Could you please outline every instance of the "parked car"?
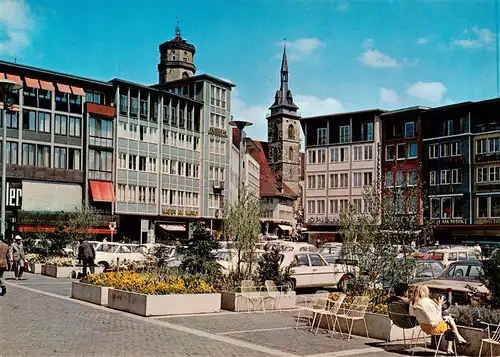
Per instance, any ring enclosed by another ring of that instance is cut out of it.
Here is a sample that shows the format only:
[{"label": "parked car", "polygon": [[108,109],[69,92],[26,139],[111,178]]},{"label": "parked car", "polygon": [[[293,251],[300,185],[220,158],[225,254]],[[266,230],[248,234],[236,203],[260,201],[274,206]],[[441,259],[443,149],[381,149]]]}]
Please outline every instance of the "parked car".
[{"label": "parked car", "polygon": [[282,244],[281,249],[286,252],[318,252],[318,250],[315,246],[308,243],[297,243],[287,242],[284,244]]},{"label": "parked car", "polygon": [[476,260],[470,260],[466,261],[461,261],[450,263],[448,267],[438,276],[434,279],[420,283],[427,286],[432,294],[441,295],[447,298],[448,294],[448,290],[451,290],[452,296],[452,302],[465,305],[470,304],[470,290],[468,286],[476,289],[481,292],[487,293],[488,289],[479,281],[479,277],[482,272],[482,261]]},{"label": "parked car", "polygon": [[474,248],[470,247],[457,246],[457,247],[448,248],[432,250],[428,251],[424,256],[423,259],[427,259],[431,260],[440,261],[446,268],[451,262],[460,261],[473,260],[477,260],[480,258],[478,254]]},{"label": "parked car", "polygon": [[349,274],[344,264],[336,264],[330,265],[319,253],[309,252],[281,252],[281,268],[291,267],[291,277],[284,283],[289,291],[298,288],[325,287],[330,286],[340,286],[344,276]]},{"label": "parked car", "polygon": [[340,253],[342,249],[342,243],[337,242],[334,242],[330,243],[326,243],[322,245],[318,248],[318,252],[322,254],[335,254],[333,255],[340,254]]},{"label": "parked car", "polygon": [[99,242],[95,248],[96,256],[95,261],[97,264],[102,266],[106,269],[113,265],[116,265],[119,258],[120,264],[126,261],[139,261],[145,258],[146,249],[142,246],[135,244],[125,244],[109,242]]},{"label": "parked car", "polygon": [[[213,253],[217,261],[221,267],[221,271],[226,274],[237,269],[237,264],[238,260],[237,251],[232,249],[221,249]],[[252,271],[257,269],[258,265],[258,261],[262,256],[265,252],[262,250],[256,250],[253,257],[252,262]],[[248,258],[248,254],[242,253],[240,269],[246,270],[250,262]]]}]

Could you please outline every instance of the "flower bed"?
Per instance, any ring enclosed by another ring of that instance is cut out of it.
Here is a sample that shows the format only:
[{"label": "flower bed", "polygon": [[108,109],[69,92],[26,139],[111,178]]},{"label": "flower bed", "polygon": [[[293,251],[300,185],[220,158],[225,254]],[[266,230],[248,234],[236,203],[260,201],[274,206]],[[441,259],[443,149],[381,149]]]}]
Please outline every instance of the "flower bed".
[{"label": "flower bed", "polygon": [[153,273],[141,273],[127,271],[113,272],[90,275],[84,278],[80,282],[92,286],[109,288],[107,306],[112,308],[144,316],[151,316],[214,312],[220,310],[221,300],[220,294],[215,293],[214,287],[203,280],[194,277],[186,276],[182,278],[173,276],[163,276]]},{"label": "flower bed", "polygon": [[80,300],[85,301],[99,305],[103,305],[106,306],[108,302],[108,297],[109,287],[103,286],[92,285],[80,282],[74,281],[72,283],[72,288],[71,297]]}]

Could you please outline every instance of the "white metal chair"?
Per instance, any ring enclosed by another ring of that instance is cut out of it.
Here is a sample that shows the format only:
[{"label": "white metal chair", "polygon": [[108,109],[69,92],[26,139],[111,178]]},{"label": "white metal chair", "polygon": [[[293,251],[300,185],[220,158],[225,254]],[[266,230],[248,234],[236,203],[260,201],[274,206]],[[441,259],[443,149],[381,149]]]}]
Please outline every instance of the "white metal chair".
[{"label": "white metal chair", "polygon": [[[323,316],[327,316],[328,329],[332,328],[332,334],[331,337],[333,338],[336,323],[338,314],[341,306],[347,294],[341,293],[337,299],[338,300],[327,300],[327,307],[324,311],[318,312],[319,318],[315,334],[317,335],[319,327],[321,323]],[[330,325],[330,319],[333,323],[332,327]],[[335,316],[335,320],[333,319]],[[313,323],[314,326],[314,320]]]},{"label": "white metal chair", "polygon": [[[340,314],[336,315],[337,321],[341,335],[343,337],[342,333],[340,323],[337,318],[342,318],[346,320],[346,326],[348,330],[348,342],[351,337],[352,328],[355,320],[363,320],[365,327],[366,335],[368,339],[369,337],[368,329],[365,318],[365,314],[368,307],[369,301],[370,300],[368,296],[358,296],[354,298],[353,302],[349,308],[344,314]],[[349,328],[348,321],[351,321],[351,324]]]},{"label": "white metal chair", "polygon": [[[273,293],[284,300],[289,300],[290,304],[286,304],[291,310],[295,305],[295,298],[293,294],[288,294],[288,290],[286,290],[287,286],[277,286],[274,281],[270,280],[266,280],[264,284],[268,293]],[[278,304],[277,298],[270,295],[266,295],[268,296],[264,296],[264,300],[269,299],[273,301],[274,309],[278,309],[281,313],[282,311],[281,304]]]},{"label": "white metal chair", "polygon": [[[481,341],[481,345],[479,355],[479,357],[481,357],[482,352],[483,344],[486,343],[490,345],[490,357],[493,357],[493,345],[500,346],[500,324],[498,325],[491,324],[483,322],[482,323],[487,325],[488,337],[487,339],[482,339]],[[491,336],[491,326],[497,326],[495,330]]]},{"label": "white metal chair", "polygon": [[[257,311],[257,310],[261,304],[265,314],[264,297],[260,293],[252,280],[242,280],[240,289],[241,293],[235,297],[238,298],[240,297],[245,299],[247,303],[247,312],[253,311]],[[251,309],[249,308],[251,304]]]},{"label": "white metal chair", "polygon": [[[304,301],[304,305],[296,305],[298,312],[297,323],[295,329],[298,329],[300,320],[301,312],[309,313],[309,312],[313,314],[313,318],[317,312],[325,310],[328,299],[329,291],[324,291],[318,290],[310,300],[306,297],[301,297]],[[311,330],[312,332],[312,327]]]}]

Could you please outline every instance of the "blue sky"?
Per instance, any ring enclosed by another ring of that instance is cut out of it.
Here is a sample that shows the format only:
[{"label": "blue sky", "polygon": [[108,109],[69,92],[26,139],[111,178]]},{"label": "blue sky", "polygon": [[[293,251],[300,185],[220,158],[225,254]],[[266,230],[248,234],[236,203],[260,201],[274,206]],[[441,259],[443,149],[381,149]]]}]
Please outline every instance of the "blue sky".
[{"label": "blue sky", "polygon": [[496,16],[494,1],[340,1],[314,0],[192,1],[92,1],[68,2],[57,0],[31,1],[0,0],[0,58],[49,69],[105,80],[117,77],[146,84],[157,83],[158,44],[173,37],[176,19],[179,14],[183,37],[196,46],[195,62],[199,73],[207,73],[227,79],[237,84],[233,96],[233,116],[256,123],[247,133],[258,139],[266,139],[265,114],[279,85],[279,72],[283,39],[287,37],[290,72],[290,86],[303,116],[380,107],[389,109],[413,105],[439,105],[468,100],[480,100],[496,96]]}]

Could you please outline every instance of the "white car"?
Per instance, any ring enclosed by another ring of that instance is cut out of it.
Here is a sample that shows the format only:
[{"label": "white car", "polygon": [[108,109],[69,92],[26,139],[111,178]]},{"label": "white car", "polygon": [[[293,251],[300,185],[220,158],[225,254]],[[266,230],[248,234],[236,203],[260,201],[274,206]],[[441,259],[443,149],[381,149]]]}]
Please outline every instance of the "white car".
[{"label": "white car", "polygon": [[289,252],[318,252],[318,250],[315,246],[308,243],[299,243],[286,242],[286,243],[281,245],[281,247],[282,251]]},{"label": "white car", "polygon": [[113,265],[117,265],[118,258],[121,266],[125,261],[139,261],[144,259],[147,252],[147,249],[143,246],[135,244],[126,244],[107,242],[100,242],[95,248],[96,256],[95,261],[97,264],[102,266],[106,269]]},{"label": "white car", "polygon": [[291,268],[290,277],[285,283],[288,290],[293,290],[297,288],[325,287],[330,286],[338,286],[349,273],[344,264],[329,264],[319,253],[307,252],[281,252],[282,258],[281,267],[285,268],[289,266]]},{"label": "white car", "polygon": [[[238,258],[236,250],[221,249],[214,253],[217,261],[221,267],[221,271],[226,274],[232,271],[236,271],[237,267]],[[258,265],[258,261],[262,256],[265,252],[261,250],[255,250],[252,265],[252,270],[256,270]],[[241,263],[240,268],[243,270],[247,269],[249,262],[247,258],[248,254],[243,253],[243,255],[241,258]]]}]

